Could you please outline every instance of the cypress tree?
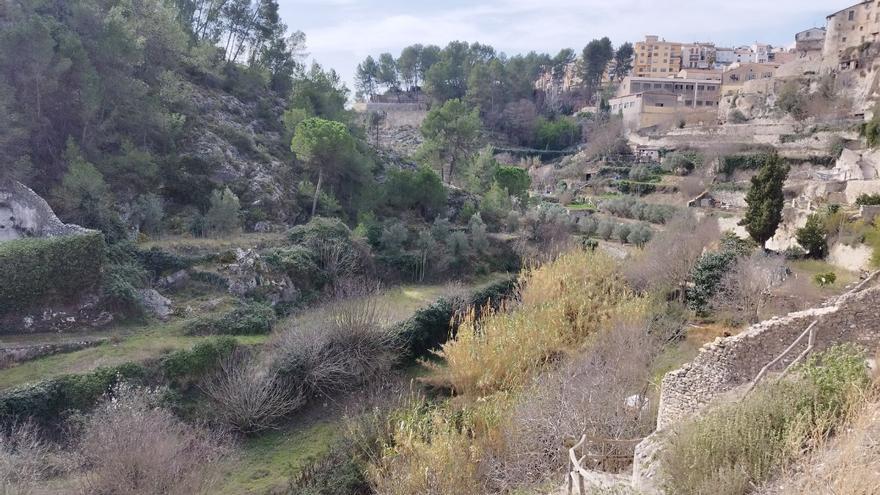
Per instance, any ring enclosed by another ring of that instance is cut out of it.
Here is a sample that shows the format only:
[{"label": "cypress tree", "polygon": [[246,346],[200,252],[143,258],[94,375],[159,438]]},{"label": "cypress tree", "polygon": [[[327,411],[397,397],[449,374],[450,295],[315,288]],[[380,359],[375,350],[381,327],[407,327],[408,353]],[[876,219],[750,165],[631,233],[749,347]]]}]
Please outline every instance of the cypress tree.
[{"label": "cypress tree", "polygon": [[740,223],[761,247],[774,235],[782,219],[782,212],[784,204],[783,186],[790,168],[782,162],[778,155],[775,154],[769,157],[756,176],[752,178],[750,188],[746,196],[747,210],[744,218]]}]

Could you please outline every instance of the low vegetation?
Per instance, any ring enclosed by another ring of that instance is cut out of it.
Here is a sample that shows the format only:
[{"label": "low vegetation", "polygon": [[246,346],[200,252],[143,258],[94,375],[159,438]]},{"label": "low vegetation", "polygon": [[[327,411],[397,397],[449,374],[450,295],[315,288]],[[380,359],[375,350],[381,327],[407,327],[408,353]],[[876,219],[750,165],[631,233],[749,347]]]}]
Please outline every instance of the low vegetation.
[{"label": "low vegetation", "polygon": [[743,401],[718,407],[701,418],[681,426],[670,440],[662,460],[666,488],[675,493],[687,494],[718,493],[723,495],[748,493],[752,487],[767,480],[819,441],[832,434],[859,404],[870,385],[863,354],[852,347],[836,347],[813,357],[790,378],[761,386]]}]

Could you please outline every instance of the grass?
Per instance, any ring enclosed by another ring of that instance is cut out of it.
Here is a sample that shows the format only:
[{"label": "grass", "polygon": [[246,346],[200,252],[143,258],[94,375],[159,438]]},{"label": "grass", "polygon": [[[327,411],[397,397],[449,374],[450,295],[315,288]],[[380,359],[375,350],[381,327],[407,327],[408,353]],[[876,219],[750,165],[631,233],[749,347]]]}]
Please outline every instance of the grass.
[{"label": "grass", "polygon": [[833,272],[837,275],[837,279],[835,283],[829,286],[830,291],[838,290],[858,280],[857,274],[835,266],[823,260],[807,259],[791,261],[791,268],[795,273],[804,275],[808,277],[812,280],[815,275]]},{"label": "grass", "polygon": [[[112,366],[130,362],[140,362],[161,357],[176,350],[190,348],[195,344],[210,337],[196,337],[182,335],[185,320],[176,320],[168,323],[152,322],[142,327],[131,328],[126,330],[130,335],[122,338],[117,342],[106,342],[98,346],[63,354],[57,354],[22,363],[11,368],[0,370],[0,390],[11,388],[67,374],[85,373],[100,367]],[[244,336],[235,338],[244,345],[255,345],[264,342],[267,336]]]},{"label": "grass", "polygon": [[327,418],[307,425],[271,432],[245,440],[240,449],[239,456],[235,461],[235,469],[228,474],[219,493],[228,495],[273,493],[277,490],[285,487],[288,479],[310,464],[314,460],[328,453],[333,445],[339,440],[342,434],[341,421],[337,418]]}]

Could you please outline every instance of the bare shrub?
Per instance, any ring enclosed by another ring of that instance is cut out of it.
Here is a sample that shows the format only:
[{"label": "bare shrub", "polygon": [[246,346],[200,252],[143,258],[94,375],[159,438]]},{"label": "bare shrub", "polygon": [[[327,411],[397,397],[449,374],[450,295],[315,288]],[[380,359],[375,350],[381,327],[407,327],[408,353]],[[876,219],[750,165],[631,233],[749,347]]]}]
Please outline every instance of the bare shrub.
[{"label": "bare shrub", "polygon": [[272,367],[291,379],[300,381],[308,393],[328,394],[335,391],[346,390],[389,372],[401,352],[402,342],[395,329],[390,324],[386,309],[372,287],[362,286],[358,289],[356,283],[338,292],[337,298],[326,306],[322,318],[315,321],[295,324],[277,334],[270,344]]},{"label": "bare shrub", "polygon": [[706,248],[720,236],[717,221],[713,218],[705,218],[698,220],[689,214],[685,214],[668,222],[666,229],[658,233],[646,246],[643,252],[624,266],[624,274],[626,278],[635,289],[640,291],[653,290],[676,290],[683,298],[685,285],[689,279],[694,265]]},{"label": "bare shrub", "polygon": [[281,419],[302,405],[305,401],[303,391],[297,386],[291,386],[277,374],[251,357],[239,352],[224,360],[217,372],[203,381],[200,387],[203,392],[213,403],[215,413],[221,422],[234,430],[247,434],[253,433],[272,428]]},{"label": "bare shrub", "polygon": [[536,379],[522,403],[517,406],[504,430],[504,438],[508,439],[502,454],[494,459],[492,476],[500,491],[545,480],[548,474],[556,473],[567,465],[568,450],[584,433],[592,440],[612,440],[616,442],[588,442],[588,453],[597,456],[584,460],[584,467],[621,472],[630,464],[615,456],[631,457],[637,442],[626,442],[644,437],[652,431],[655,423],[656,408],[648,394],[653,362],[666,346],[681,330],[683,323],[679,317],[664,316],[655,318],[621,317],[609,328],[601,332],[588,350],[555,370]]},{"label": "bare shrub", "polygon": [[3,494],[14,495],[26,495],[34,492],[41,482],[54,471],[59,459],[50,444],[42,440],[36,426],[31,423],[21,423],[10,427],[0,435],[0,488]]},{"label": "bare shrub", "polygon": [[312,243],[311,247],[317,255],[317,260],[319,266],[327,276],[332,287],[341,279],[352,275],[359,269],[360,259],[357,252],[353,249],[351,245],[332,240],[318,240]]},{"label": "bare shrub", "polygon": [[757,252],[746,258],[740,258],[732,268],[722,277],[718,290],[711,301],[711,306],[727,315],[734,323],[757,323],[760,319],[760,312],[772,294],[772,290],[785,280],[787,273],[787,268],[782,256],[766,254],[762,252]]},{"label": "bare shrub", "polygon": [[134,388],[123,383],[115,388],[113,397],[107,400],[84,420],[78,446],[78,453],[85,471],[81,479],[83,493],[96,494],[132,495],[189,494],[210,493],[220,477],[220,464],[229,453],[217,433],[184,423],[167,410],[158,406],[159,391]]}]

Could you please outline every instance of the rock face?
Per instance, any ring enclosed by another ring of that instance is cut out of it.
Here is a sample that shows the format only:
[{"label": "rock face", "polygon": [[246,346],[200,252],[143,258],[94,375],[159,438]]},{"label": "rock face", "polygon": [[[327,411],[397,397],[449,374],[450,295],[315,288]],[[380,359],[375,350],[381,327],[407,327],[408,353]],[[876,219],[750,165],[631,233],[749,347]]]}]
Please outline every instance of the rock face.
[{"label": "rock face", "polygon": [[89,231],[78,226],[65,224],[58,219],[47,202],[28,187],[16,181],[0,184],[0,241],[10,240],[25,237],[52,237],[82,234]]},{"label": "rock face", "polygon": [[237,249],[236,254],[236,261],[225,267],[224,274],[229,282],[228,289],[231,294],[242,297],[258,290],[273,304],[295,301],[300,295],[293,282],[287,274],[279,274],[270,269],[257,251]]},{"label": "rock face", "polygon": [[168,318],[172,313],[172,301],[160,294],[154,289],[143,289],[138,292],[140,302],[149,313],[163,320]]}]

